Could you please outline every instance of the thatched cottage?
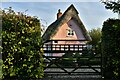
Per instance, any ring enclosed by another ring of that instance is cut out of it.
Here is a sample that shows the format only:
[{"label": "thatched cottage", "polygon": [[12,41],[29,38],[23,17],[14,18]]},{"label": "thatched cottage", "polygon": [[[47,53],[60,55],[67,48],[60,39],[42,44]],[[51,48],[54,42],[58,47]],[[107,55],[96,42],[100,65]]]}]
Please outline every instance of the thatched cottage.
[{"label": "thatched cottage", "polygon": [[[60,10],[59,8],[57,15],[57,20],[50,25],[49,25],[47,29],[43,35],[42,37],[44,44],[52,44],[52,46],[57,45],[55,46],[60,45],[73,45],[84,44],[87,42],[85,41],[90,41],[91,39],[91,38],[88,33],[84,25],[78,15],[79,14],[77,10],[76,9],[72,3],[72,6],[71,4],[69,8],[68,6],[68,8],[63,14]],[[59,50],[58,48],[54,50]]]}]

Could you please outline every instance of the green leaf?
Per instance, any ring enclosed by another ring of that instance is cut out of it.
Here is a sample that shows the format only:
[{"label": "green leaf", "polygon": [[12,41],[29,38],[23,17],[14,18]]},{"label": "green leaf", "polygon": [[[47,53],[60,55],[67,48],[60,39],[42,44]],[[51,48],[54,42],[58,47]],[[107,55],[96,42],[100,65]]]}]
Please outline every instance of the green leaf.
[{"label": "green leaf", "polygon": [[27,67],[27,64],[23,64],[23,67]]},{"label": "green leaf", "polygon": [[20,42],[17,43],[20,44],[21,44],[21,40]]}]

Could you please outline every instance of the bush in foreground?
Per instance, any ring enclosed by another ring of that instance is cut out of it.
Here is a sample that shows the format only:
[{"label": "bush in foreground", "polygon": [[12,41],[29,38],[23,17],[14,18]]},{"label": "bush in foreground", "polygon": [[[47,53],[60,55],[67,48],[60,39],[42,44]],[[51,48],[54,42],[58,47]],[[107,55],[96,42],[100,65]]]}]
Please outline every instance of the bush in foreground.
[{"label": "bush in foreground", "polygon": [[40,50],[41,44],[42,46],[41,42],[40,23],[38,19],[30,16],[27,16],[21,13],[15,13],[14,10],[13,11],[11,7],[7,9],[9,10],[8,11],[4,11],[3,9],[2,22],[2,30],[3,28],[2,34],[2,38],[3,48],[2,52],[3,66],[2,68],[3,72],[3,78],[4,80],[9,79],[11,80],[16,79],[20,80],[19,79],[23,80],[32,79],[42,78],[43,76],[43,60],[42,55],[44,53]]},{"label": "bush in foreground", "polygon": [[103,50],[102,48],[103,54],[103,75],[105,78],[105,80],[120,80],[120,20],[116,19],[108,19],[108,20],[104,22],[102,32],[102,44]]}]

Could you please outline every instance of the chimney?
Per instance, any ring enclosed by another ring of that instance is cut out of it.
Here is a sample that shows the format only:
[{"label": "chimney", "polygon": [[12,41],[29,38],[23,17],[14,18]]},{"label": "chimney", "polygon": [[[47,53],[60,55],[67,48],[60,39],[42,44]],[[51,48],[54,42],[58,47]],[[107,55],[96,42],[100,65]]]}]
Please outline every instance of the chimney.
[{"label": "chimney", "polygon": [[59,8],[57,15],[57,19],[61,17],[62,15],[62,13],[60,9]]}]

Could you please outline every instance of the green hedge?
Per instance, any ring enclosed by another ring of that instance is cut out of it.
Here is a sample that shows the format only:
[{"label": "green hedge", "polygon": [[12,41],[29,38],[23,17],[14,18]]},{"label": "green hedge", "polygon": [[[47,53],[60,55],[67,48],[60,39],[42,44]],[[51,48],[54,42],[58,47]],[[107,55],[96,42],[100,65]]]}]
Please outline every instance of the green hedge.
[{"label": "green hedge", "polygon": [[120,20],[116,19],[108,19],[108,20],[104,22],[102,30],[102,43],[103,59],[103,75],[105,78],[105,80],[120,80]]},{"label": "green hedge", "polygon": [[44,74],[43,73],[43,59],[42,57],[43,51],[40,50],[41,45],[40,21],[36,18],[29,16],[27,16],[23,14],[16,14],[12,8],[10,7],[7,12],[3,10],[2,21],[2,44],[3,48],[2,52],[3,66],[2,68],[3,72],[3,79],[5,80],[9,79],[11,80],[15,79],[22,80],[27,80],[31,79],[42,78]]},{"label": "green hedge", "polygon": [[2,64],[3,62],[0,58],[0,80],[2,77]]}]

